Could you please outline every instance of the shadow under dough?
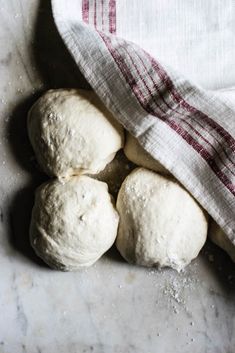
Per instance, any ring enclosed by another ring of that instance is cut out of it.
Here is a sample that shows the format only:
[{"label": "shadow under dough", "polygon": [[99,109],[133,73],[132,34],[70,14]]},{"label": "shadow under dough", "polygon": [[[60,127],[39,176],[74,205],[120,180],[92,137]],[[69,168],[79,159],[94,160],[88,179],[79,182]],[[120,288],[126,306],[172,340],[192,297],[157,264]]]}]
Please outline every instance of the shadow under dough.
[{"label": "shadow under dough", "polygon": [[118,249],[117,250],[115,243],[105,254],[104,256],[109,259],[115,262],[121,263],[125,263],[126,262],[119,252]]},{"label": "shadow under dough", "polygon": [[225,292],[227,296],[232,298],[234,301],[235,291],[235,265],[230,258],[227,253],[217,246],[208,239],[206,243],[201,252],[201,257],[203,261],[205,266],[210,270],[212,275],[218,279]]},{"label": "shadow under dough", "polygon": [[11,244],[15,249],[34,262],[43,266],[42,262],[36,255],[30,245],[29,240],[29,227],[34,198],[35,188],[49,178],[40,172],[35,159],[33,150],[30,144],[27,132],[27,112],[40,94],[36,94],[36,95],[29,97],[18,104],[11,113],[11,118],[9,121],[7,130],[8,136],[8,142],[9,148],[16,161],[21,167],[23,169],[30,173],[32,177],[29,185],[17,192],[14,196],[8,211],[8,215],[10,230],[9,240]]},{"label": "shadow under dough", "polygon": [[[40,172],[35,159],[33,150],[30,144],[27,131],[27,113],[34,102],[38,99],[42,92],[38,92],[19,103],[12,112],[8,127],[8,139],[9,147],[18,164],[25,170],[31,173],[32,177],[30,184],[18,192],[14,197],[9,210],[10,230],[10,241],[12,246],[28,258],[41,266],[46,266],[36,255],[30,245],[29,238],[29,228],[32,209],[34,201],[34,195],[36,187],[49,178]],[[37,15],[34,33],[34,39],[32,47],[29,47],[38,72],[41,77],[46,89],[53,88],[90,88],[89,84],[85,80],[64,44],[57,30],[53,19],[50,1],[41,0],[39,5]]]},{"label": "shadow under dough", "polygon": [[56,28],[52,14],[51,2],[49,1],[41,0],[39,5],[34,35],[34,46],[33,54],[37,69],[42,76],[43,79],[47,84],[49,88],[77,88],[92,89],[81,73],[77,65],[67,49]]},{"label": "shadow under dough", "polygon": [[41,267],[48,267],[35,253],[33,249],[30,244],[29,237],[29,229],[32,209],[34,201],[35,188],[42,183],[33,181],[32,185],[29,186],[18,192],[13,199],[9,213],[10,227],[10,241],[13,247],[22,254],[30,260]]},{"label": "shadow under dough", "polygon": [[21,101],[13,110],[8,124],[7,131],[9,147],[17,163],[25,170],[33,174],[35,174],[37,168],[37,164],[35,159],[33,150],[29,140],[27,129],[27,114],[30,108],[33,104],[39,97],[41,93],[37,93]]}]

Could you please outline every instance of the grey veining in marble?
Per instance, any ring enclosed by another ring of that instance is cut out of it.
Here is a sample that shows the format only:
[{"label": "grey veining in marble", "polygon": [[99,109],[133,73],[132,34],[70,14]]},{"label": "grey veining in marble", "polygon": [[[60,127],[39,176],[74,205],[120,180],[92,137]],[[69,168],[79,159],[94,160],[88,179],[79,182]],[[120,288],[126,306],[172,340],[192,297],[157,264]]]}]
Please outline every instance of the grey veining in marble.
[{"label": "grey veining in marble", "polygon": [[28,236],[28,228],[33,199],[34,188],[47,178],[39,172],[27,137],[26,124],[26,114],[29,107],[44,89],[55,87],[87,87],[71,58],[67,53],[57,33],[52,20],[49,1],[27,0],[0,0],[1,17],[0,28],[0,219],[0,353],[83,353],[154,353],[158,352],[173,353],[235,353],[235,272],[234,265],[222,251],[208,243],[198,258],[184,272],[179,274],[170,270],[159,271],[130,266],[123,261],[114,248],[94,266],[78,273],[62,273],[49,269],[34,254],[29,245]]}]

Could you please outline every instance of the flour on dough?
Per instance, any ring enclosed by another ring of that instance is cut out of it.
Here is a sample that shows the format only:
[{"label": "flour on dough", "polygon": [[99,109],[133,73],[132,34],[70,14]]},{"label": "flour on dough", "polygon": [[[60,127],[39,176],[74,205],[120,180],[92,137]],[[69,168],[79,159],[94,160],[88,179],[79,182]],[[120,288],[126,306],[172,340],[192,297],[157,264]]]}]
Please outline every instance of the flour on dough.
[{"label": "flour on dough", "polygon": [[50,176],[67,177],[74,175],[90,173],[93,174],[103,170],[108,163],[113,159],[117,151],[122,148],[124,140],[124,135],[123,128],[116,121],[111,114],[104,106],[95,93],[91,91],[70,89],[72,90],[59,89],[57,90],[50,90],[41,97],[33,106],[29,112],[28,117],[28,131],[30,140],[35,152],[38,161],[44,171]]},{"label": "flour on dough", "polygon": [[37,254],[48,264],[52,267],[58,269],[68,271],[76,270],[93,264],[111,247],[115,240],[117,233],[119,218],[118,214],[114,206],[106,184],[102,182],[92,179],[86,176],[80,176],[78,177],[73,177],[64,183],[57,180],[50,181],[42,185],[37,189],[35,203],[33,209],[30,230],[30,236],[31,244]]},{"label": "flour on dough", "polygon": [[138,140],[129,133],[127,133],[125,146],[124,148],[124,152],[127,158],[134,163],[139,166],[144,167],[157,172],[164,174],[170,174],[170,173],[161,163],[156,160],[139,144]]},{"label": "flour on dough", "polygon": [[107,183],[109,188],[109,192],[116,198],[118,192],[122,183],[126,177],[135,167],[135,165],[133,164],[127,159],[122,150],[117,153],[117,154],[113,160],[106,166],[104,170],[97,174],[89,175],[92,177],[97,179],[98,180],[103,181]]},{"label": "flour on dough", "polygon": [[198,254],[206,240],[207,234],[207,218],[201,208],[190,194],[174,180],[143,168],[136,168],[124,181],[120,189],[117,200],[117,208],[120,218],[118,233],[116,244],[118,249],[122,255],[128,262],[146,266],[172,267],[177,270],[181,270],[193,260]]}]

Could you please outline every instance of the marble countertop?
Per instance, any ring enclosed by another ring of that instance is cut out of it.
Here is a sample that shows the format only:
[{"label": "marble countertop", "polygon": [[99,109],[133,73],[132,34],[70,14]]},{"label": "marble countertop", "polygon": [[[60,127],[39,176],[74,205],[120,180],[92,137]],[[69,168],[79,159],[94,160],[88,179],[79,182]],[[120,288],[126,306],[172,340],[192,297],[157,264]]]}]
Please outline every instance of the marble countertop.
[{"label": "marble countertop", "polygon": [[35,188],[46,178],[36,168],[32,150],[27,137],[26,124],[26,113],[30,106],[44,89],[55,87],[88,87],[67,53],[53,23],[49,1],[10,0],[6,1],[0,0],[1,21],[0,26],[0,70],[1,74],[0,87],[1,92],[0,101],[0,230],[0,353],[76,353],[88,352],[99,353],[154,353],[158,352],[175,353],[191,352],[196,353],[235,353],[235,268],[227,256],[218,248],[208,242],[198,258],[183,272],[179,274],[169,269],[159,271],[131,266],[124,262],[115,249],[111,249],[95,266],[77,273],[63,273],[51,270],[38,259],[30,247],[28,237],[28,229]]}]

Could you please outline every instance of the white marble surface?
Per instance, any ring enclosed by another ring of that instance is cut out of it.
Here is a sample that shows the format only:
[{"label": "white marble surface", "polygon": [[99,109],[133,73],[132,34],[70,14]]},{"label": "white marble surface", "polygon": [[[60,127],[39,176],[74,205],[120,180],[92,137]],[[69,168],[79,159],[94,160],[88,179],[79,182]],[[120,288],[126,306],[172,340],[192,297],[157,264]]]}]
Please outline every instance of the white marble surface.
[{"label": "white marble surface", "polygon": [[31,104],[42,91],[49,87],[80,86],[84,84],[72,61],[66,53],[53,25],[50,10],[49,1],[27,0],[0,0],[1,17],[0,31],[0,177],[0,353],[63,353],[67,352],[122,353],[154,353],[158,352],[175,353],[193,352],[198,353],[235,353],[235,267],[224,253],[211,244],[207,244],[199,258],[190,265],[184,273],[178,274],[172,270],[156,271],[131,266],[122,261],[114,248],[92,268],[78,273],[61,273],[49,269],[35,256],[29,245],[28,236],[28,227],[33,198],[33,190],[45,177],[38,172],[27,137],[26,126],[26,113]]}]

